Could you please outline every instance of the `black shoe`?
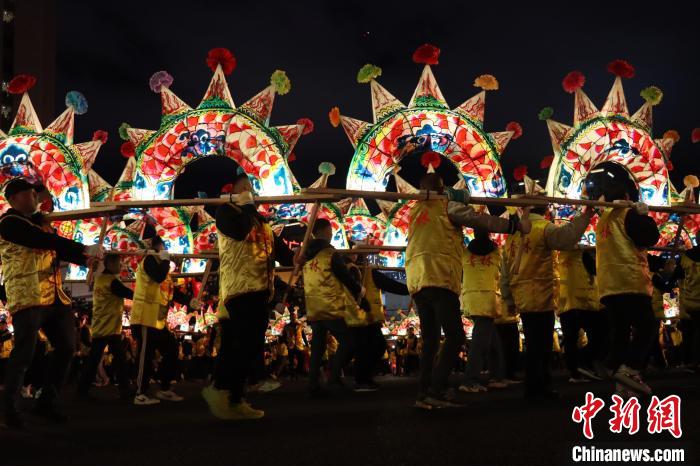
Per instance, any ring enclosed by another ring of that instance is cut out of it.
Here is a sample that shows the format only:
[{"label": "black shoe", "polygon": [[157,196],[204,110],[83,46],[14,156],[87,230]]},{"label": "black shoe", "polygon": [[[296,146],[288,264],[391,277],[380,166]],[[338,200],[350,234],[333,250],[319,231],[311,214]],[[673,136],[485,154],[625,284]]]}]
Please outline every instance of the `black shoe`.
[{"label": "black shoe", "polygon": [[64,423],[68,421],[69,417],[65,414],[52,405],[37,404],[32,410],[31,413],[36,416],[41,417],[56,423]]},{"label": "black shoe", "polygon": [[5,414],[5,423],[8,429],[15,430],[22,430],[25,428],[25,424],[23,420],[17,411],[10,411]]}]

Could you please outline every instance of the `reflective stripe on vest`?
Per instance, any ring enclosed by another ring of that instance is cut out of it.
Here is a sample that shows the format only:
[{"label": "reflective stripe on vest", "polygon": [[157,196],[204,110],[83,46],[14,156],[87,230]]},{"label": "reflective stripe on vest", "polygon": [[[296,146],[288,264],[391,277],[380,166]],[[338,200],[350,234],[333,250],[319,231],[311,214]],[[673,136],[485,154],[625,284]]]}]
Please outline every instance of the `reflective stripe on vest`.
[{"label": "reflective stripe on vest", "polygon": [[597,287],[595,276],[589,274],[583,263],[583,250],[573,250],[571,251],[558,251],[558,258],[559,286],[559,314],[573,309],[595,311],[600,309],[599,300],[597,294]]},{"label": "reflective stripe on vest", "polygon": [[679,284],[680,292],[680,308],[685,314],[689,311],[700,311],[700,262],[692,261],[686,254],[682,254],[681,257],[680,265],[684,272],[684,277]]},{"label": "reflective stripe on vest", "polygon": [[103,273],[96,277],[93,291],[92,322],[91,328],[93,336],[97,338],[120,334],[122,329],[122,319],[124,308],[124,299],[114,294],[111,289],[111,284],[113,280],[118,278],[113,274]]},{"label": "reflective stripe on vest", "polygon": [[462,263],[463,273],[462,287],[460,299],[463,312],[466,316],[482,316],[496,318],[502,314],[500,284],[501,250],[497,248],[487,255],[479,255],[472,253],[468,248],[464,250]]},{"label": "reflective stripe on vest", "polygon": [[459,295],[461,291],[462,277],[462,258],[463,238],[462,231],[452,224],[447,215],[447,200],[427,200],[416,202],[409,212],[409,227],[405,266],[407,278],[407,286],[410,294],[414,295],[424,288],[429,287],[445,288]]},{"label": "reflective stripe on vest", "polygon": [[304,264],[303,270],[305,301],[308,321],[331,320],[342,318],[346,319],[346,323],[351,324],[347,321],[355,323],[358,306],[350,292],[333,274],[331,266],[331,259],[335,250],[332,246],[322,250]]},{"label": "reflective stripe on vest", "polygon": [[630,209],[626,208],[605,209],[596,226],[596,262],[598,287],[600,299],[610,295],[630,294],[640,294],[648,296],[652,296],[652,283],[645,251],[637,248],[627,234],[625,230],[625,217]]}]

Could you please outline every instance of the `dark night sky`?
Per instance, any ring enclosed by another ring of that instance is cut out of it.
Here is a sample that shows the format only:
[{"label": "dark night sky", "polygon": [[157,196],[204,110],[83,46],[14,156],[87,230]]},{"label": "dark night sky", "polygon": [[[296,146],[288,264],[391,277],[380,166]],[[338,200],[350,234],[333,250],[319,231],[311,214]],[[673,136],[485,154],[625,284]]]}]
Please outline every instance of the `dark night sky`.
[{"label": "dark night sky", "polygon": [[[659,136],[667,129],[677,129],[682,138],[672,152],[674,183],[682,188],[682,175],[700,172],[700,145],[690,144],[690,130],[700,124],[700,65],[697,59],[700,33],[692,6],[670,7],[671,2],[631,10],[629,1],[619,5],[567,2],[552,8],[541,6],[509,6],[502,2],[423,2],[419,5],[407,2],[290,2],[278,4],[263,1],[195,2],[123,0],[119,2],[63,1],[58,22],[57,109],[62,108],[66,90],[81,90],[89,100],[89,113],[76,119],[76,141],[88,140],[96,128],[110,130],[110,140],[98,157],[95,168],[108,182],[115,182],[124,165],[116,129],[123,120],[136,127],[155,129],[159,126],[160,100],[147,86],[151,73],[164,68],[175,77],[172,90],[193,107],[200,101],[212,74],[203,61],[210,47],[227,47],[238,57],[238,67],[228,78],[233,100],[239,105],[267,85],[273,69],[285,69],[292,82],[292,92],[276,99],[271,125],[287,124],[305,116],[315,121],[316,130],[296,145],[297,160],[290,165],[303,187],[316,179],[319,162],[333,161],[339,169],[331,185],[342,187],[353,150],[342,129],[330,126],[326,112],[337,104],[343,114],[371,121],[370,87],[355,82],[356,71],[367,61],[384,69],[379,82],[406,104],[416,86],[421,67],[410,60],[413,50],[424,41],[441,47],[440,64],[432,68],[449,105],[454,107],[478,91],[472,85],[475,76],[489,72],[498,78],[501,89],[488,94],[485,123],[487,131],[501,131],[511,119],[521,122],[525,135],[508,146],[503,159],[504,170],[510,180],[514,167],[525,162],[533,175],[546,176],[539,169],[539,160],[552,152],[546,125],[536,117],[543,106],[553,106],[556,121],[572,123],[573,97],[562,90],[560,81],[568,71],[579,69],[587,76],[585,91],[600,108],[614,79],[604,68],[614,58],[628,59],[636,68],[637,76],[624,84],[631,113],[641,105],[640,89],[653,84],[664,90],[664,100],[654,111],[655,134]],[[203,162],[193,165],[183,177],[176,196],[192,195],[197,187],[213,194],[230,178],[232,165],[219,162]],[[406,168],[401,175],[416,183],[418,166]]]}]

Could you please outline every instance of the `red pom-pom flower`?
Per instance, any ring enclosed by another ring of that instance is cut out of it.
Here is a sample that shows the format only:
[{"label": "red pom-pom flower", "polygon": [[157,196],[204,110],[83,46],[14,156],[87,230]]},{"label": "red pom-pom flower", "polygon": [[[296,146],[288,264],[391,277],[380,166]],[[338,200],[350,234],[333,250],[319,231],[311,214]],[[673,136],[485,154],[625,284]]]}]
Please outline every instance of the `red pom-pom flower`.
[{"label": "red pom-pom flower", "polygon": [[514,169],[513,175],[515,180],[518,181],[522,181],[527,174],[528,170],[526,165],[520,165]]},{"label": "red pom-pom flower", "polygon": [[570,71],[564,78],[562,82],[562,86],[564,90],[568,93],[573,93],[577,90],[583,87],[585,80],[585,76],[579,71]]},{"label": "red pom-pom flower", "polygon": [[692,143],[696,143],[700,142],[700,128],[694,128],[691,133],[691,139]]},{"label": "red pom-pom flower", "polygon": [[135,145],[130,141],[126,141],[121,145],[120,150],[121,154],[126,158],[131,158],[135,156]]},{"label": "red pom-pom flower", "polygon": [[416,49],[412,56],[413,61],[418,64],[423,64],[434,65],[438,64],[438,61],[440,53],[440,49],[434,45],[428,44],[423,44]]},{"label": "red pom-pom flower", "polygon": [[21,74],[15,77],[8,83],[7,88],[7,92],[11,94],[22,94],[28,91],[35,85],[36,81],[36,77],[31,75]]},{"label": "red pom-pom flower", "polygon": [[519,138],[522,136],[523,132],[522,126],[517,122],[513,121],[510,121],[506,126],[506,131],[510,131],[514,133],[511,138],[512,139],[514,140]]},{"label": "red pom-pom flower", "polygon": [[297,122],[298,125],[302,125],[303,127],[302,135],[307,135],[313,132],[314,128],[314,124],[312,120],[308,118],[300,118]]},{"label": "red pom-pom flower", "polygon": [[107,143],[108,138],[108,134],[106,131],[102,130],[98,130],[93,133],[92,141],[99,141],[103,144]]},{"label": "red pom-pom flower", "polygon": [[628,79],[634,77],[635,73],[635,69],[629,62],[620,59],[616,59],[607,65],[607,70],[611,73],[619,77],[626,78]]},{"label": "red pom-pom flower", "polygon": [[294,152],[291,152],[287,157],[287,162],[291,162],[296,160],[296,157]]},{"label": "red pom-pom flower", "polygon": [[233,192],[233,185],[232,183],[228,183],[221,188],[221,193],[224,194],[229,194]]},{"label": "red pom-pom flower", "polygon": [[552,165],[554,156],[552,155],[548,155],[550,156],[546,156],[541,160],[540,164],[540,168],[542,169],[546,169],[550,167]]},{"label": "red pom-pom flower", "polygon": [[421,164],[427,169],[430,165],[434,169],[438,168],[441,162],[441,157],[439,153],[432,151],[426,151],[421,157]]},{"label": "red pom-pom flower", "polygon": [[669,160],[666,164],[667,169],[669,172],[674,170],[674,168],[673,164],[671,160]]},{"label": "red pom-pom flower", "polygon": [[235,68],[237,63],[235,56],[226,48],[214,48],[209,51],[206,59],[206,63],[212,71],[216,71],[217,65],[221,65],[223,71],[225,75],[231,74]]}]

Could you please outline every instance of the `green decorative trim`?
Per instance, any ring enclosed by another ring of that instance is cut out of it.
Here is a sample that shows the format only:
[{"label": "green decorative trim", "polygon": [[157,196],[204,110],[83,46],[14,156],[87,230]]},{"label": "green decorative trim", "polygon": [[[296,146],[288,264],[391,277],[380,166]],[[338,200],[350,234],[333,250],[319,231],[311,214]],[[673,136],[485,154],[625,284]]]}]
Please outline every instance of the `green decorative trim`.
[{"label": "green decorative trim", "polygon": [[445,102],[439,100],[433,96],[429,95],[422,95],[416,97],[414,101],[414,106],[410,109],[417,107],[425,107],[433,109],[446,109],[448,108]]}]

